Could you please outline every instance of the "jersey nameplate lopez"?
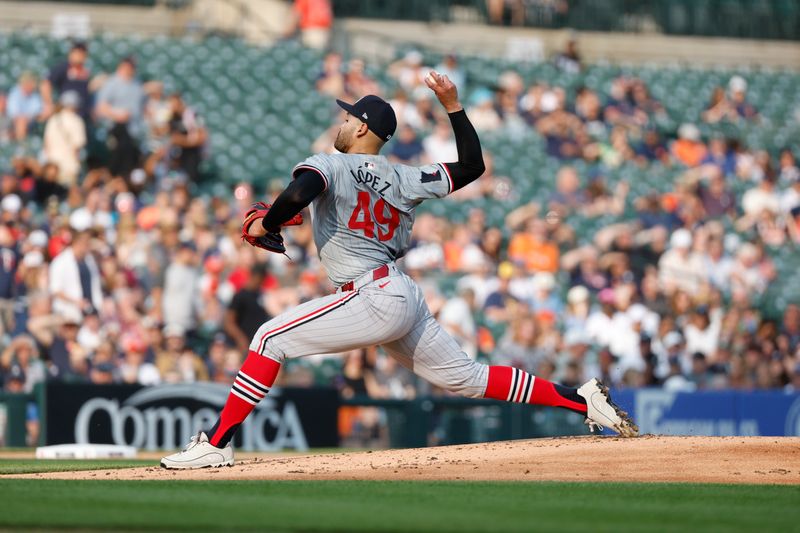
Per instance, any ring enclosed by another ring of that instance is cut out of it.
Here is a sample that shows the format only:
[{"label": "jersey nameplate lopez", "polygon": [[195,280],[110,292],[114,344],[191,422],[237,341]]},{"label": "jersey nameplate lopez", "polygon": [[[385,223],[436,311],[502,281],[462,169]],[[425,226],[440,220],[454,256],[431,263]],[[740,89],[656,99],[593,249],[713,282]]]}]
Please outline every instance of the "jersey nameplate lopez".
[{"label": "jersey nameplate lopez", "polygon": [[385,180],[379,176],[371,172],[370,169],[374,169],[375,165],[369,162],[365,162],[354,170],[349,171],[357,183],[366,185],[378,193],[382,198],[385,192],[391,187],[391,183]]}]

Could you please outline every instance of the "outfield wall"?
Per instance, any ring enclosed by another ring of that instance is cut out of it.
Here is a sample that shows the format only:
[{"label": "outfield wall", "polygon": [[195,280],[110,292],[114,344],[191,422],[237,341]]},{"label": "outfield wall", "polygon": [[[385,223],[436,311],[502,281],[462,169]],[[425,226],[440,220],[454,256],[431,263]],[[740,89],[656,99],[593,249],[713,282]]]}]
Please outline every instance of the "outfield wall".
[{"label": "outfield wall", "polygon": [[[587,434],[582,416],[563,410],[457,397],[422,397],[410,401],[363,398],[342,399],[334,388],[274,388],[243,425],[235,443],[238,448],[249,451],[305,450],[317,447],[331,448],[342,444],[375,447],[421,447],[437,444],[457,444],[568,435]],[[128,445],[147,450],[178,449],[196,430],[211,427],[230,389],[222,384],[198,383],[143,387],[135,385],[113,385],[49,384],[32,395],[0,395],[0,442],[8,446],[25,446],[26,423],[37,410],[41,428],[40,444],[86,443]],[[673,392],[660,389],[615,390],[615,402],[632,414],[644,434],[723,436],[800,436],[800,393],[779,391],[723,391]],[[352,444],[347,424],[372,408],[384,440]]]}]

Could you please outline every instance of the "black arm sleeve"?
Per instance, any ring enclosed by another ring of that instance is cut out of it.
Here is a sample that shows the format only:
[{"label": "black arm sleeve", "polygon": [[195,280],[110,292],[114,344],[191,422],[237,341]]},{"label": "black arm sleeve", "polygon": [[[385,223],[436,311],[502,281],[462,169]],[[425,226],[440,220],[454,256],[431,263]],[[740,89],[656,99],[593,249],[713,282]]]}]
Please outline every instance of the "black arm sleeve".
[{"label": "black arm sleeve", "polygon": [[325,180],[319,173],[312,170],[305,170],[296,177],[282,193],[278,196],[267,214],[262,220],[262,226],[269,231],[273,231],[283,223],[288,221],[312,202],[325,188]]},{"label": "black arm sleeve", "polygon": [[459,159],[456,163],[445,163],[453,181],[453,191],[460,189],[480,177],[485,170],[485,165],[483,160],[480,142],[477,133],[468,118],[464,109],[448,114],[453,128]]}]

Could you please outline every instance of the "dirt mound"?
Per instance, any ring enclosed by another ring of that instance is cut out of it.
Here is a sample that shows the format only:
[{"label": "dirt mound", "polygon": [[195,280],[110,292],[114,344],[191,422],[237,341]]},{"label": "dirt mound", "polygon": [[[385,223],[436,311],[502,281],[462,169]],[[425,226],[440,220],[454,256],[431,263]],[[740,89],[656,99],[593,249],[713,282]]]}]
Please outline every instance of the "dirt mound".
[{"label": "dirt mound", "polygon": [[646,436],[633,439],[610,437],[568,437],[427,448],[256,459],[241,461],[231,468],[184,471],[169,471],[154,467],[113,470],[32,474],[24,477],[70,479],[232,479],[318,480],[323,479],[404,480],[608,481],[743,483],[800,484],[800,438],[756,437],[681,437]]}]

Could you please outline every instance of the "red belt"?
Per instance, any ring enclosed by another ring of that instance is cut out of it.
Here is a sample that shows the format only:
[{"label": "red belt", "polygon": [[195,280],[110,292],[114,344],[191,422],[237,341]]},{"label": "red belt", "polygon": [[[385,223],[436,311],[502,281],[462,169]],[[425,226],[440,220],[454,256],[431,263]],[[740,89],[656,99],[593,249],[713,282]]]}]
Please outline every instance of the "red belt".
[{"label": "red belt", "polygon": [[[371,271],[372,277],[372,282],[386,277],[389,275],[389,269],[388,265],[383,265]],[[354,281],[349,281],[341,286],[340,289],[342,292],[346,291],[350,291],[354,290]]]}]

